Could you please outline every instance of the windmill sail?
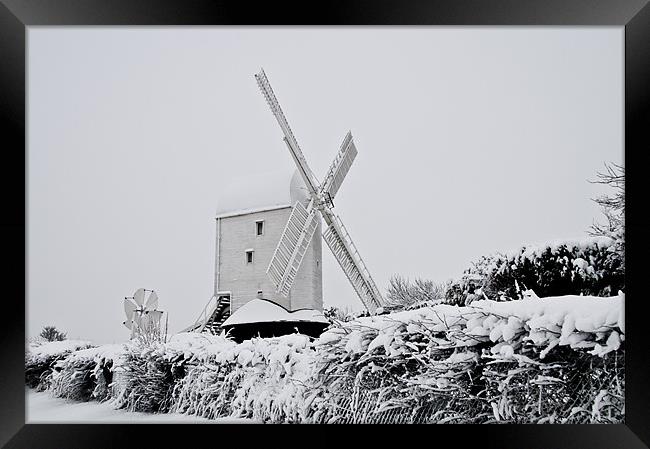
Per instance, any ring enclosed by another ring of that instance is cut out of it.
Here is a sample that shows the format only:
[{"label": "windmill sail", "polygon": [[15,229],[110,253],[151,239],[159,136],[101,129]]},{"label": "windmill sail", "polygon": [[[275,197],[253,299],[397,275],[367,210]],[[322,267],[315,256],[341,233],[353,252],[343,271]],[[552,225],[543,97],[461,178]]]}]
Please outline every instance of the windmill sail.
[{"label": "windmill sail", "polygon": [[131,321],[133,318],[134,313],[137,308],[137,304],[133,302],[134,301],[128,298],[124,298],[124,309],[126,316],[127,321]]},{"label": "windmill sail", "polygon": [[281,128],[285,136],[285,141],[293,158],[296,163],[307,186],[311,193],[315,195],[318,185],[318,181],[309,167],[303,154],[283,112],[264,71],[262,69],[255,77],[259,87],[277,121]]},{"label": "windmill sail", "polygon": [[153,311],[157,309],[158,305],[158,297],[155,291],[151,291],[151,292],[147,299],[145,303],[144,310],[147,311]]},{"label": "windmill sail", "polygon": [[138,306],[142,306],[145,292],[145,288],[138,288],[134,294],[133,298],[136,303]]},{"label": "windmill sail", "polygon": [[347,231],[338,217],[332,214],[330,225],[323,234],[324,239],[364,305],[371,314],[374,314],[377,308],[382,306],[384,301],[378,289],[358,252]]},{"label": "windmill sail", "polygon": [[354,144],[351,132],[348,132],[344,139],[340,149],[329,169],[323,184],[321,191],[329,194],[332,199],[339,189],[351,166],[357,154],[357,150]]},{"label": "windmill sail", "polygon": [[306,209],[299,201],[295,204],[267,270],[267,274],[276,286],[276,292],[286,297],[289,293],[304,256],[313,236],[318,224],[318,216],[312,201]]},{"label": "windmill sail", "polygon": [[321,186],[310,169],[281,109],[263,69],[255,77],[261,91],[284,134],[284,139],[310,193],[311,201],[307,209],[298,202],[294,207],[267,270],[267,274],[274,284],[278,293],[288,296],[301,263],[318,224],[318,210],[322,214],[328,226],[323,236],[365,307],[374,314],[377,308],[383,305],[384,301],[348,233],[340,220],[330,209],[333,204],[331,200],[338,191],[358,153],[350,131],[346,135],[340,148]]}]

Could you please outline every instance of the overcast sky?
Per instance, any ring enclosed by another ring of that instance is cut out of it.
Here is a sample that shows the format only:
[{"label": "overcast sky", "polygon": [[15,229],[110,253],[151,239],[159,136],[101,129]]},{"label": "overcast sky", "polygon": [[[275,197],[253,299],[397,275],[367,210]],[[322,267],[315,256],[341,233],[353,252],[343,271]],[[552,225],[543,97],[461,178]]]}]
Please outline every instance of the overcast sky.
[{"label": "overcast sky", "polygon": [[[336,198],[335,206],[382,291],[393,273],[442,281],[459,276],[476,257],[544,240],[581,238],[600,212],[591,199],[605,191],[589,182],[606,162],[623,163],[623,28],[494,28],[490,27],[352,28],[54,28],[30,27],[28,33],[28,336],[36,335],[44,325],[54,324],[73,338],[90,339],[97,343],[125,341],[122,300],[140,286],[157,290],[172,333],[192,323],[212,294],[214,276],[215,211],[220,192],[231,177],[259,171],[293,169],[293,162],[281,138],[281,133],[252,76],[263,66],[313,172],[321,180],[348,129],[352,130],[359,153]],[[360,310],[362,306],[329,250],[323,245],[324,303]]]}]

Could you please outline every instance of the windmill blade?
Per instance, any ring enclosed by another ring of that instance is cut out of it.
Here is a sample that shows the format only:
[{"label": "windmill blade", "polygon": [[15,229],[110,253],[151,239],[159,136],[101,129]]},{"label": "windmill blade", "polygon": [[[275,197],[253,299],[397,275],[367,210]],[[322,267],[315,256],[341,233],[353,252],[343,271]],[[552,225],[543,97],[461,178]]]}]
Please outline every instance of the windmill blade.
[{"label": "windmill blade", "polygon": [[157,309],[158,305],[158,297],[155,291],[151,291],[151,292],[147,299],[145,303],[144,310],[147,311],[153,311]]},{"label": "windmill blade", "polygon": [[322,184],[321,191],[323,193],[328,193],[331,198],[333,198],[339,189],[349,170],[357,154],[357,150],[353,140],[351,132],[348,132],[345,137],[339,151],[330,167]]},{"label": "windmill blade", "polygon": [[267,269],[267,274],[276,287],[276,292],[286,297],[289,293],[310,242],[318,225],[318,213],[313,205],[313,199],[306,209],[300,202],[296,202]]},{"label": "windmill blade", "polygon": [[145,288],[138,288],[134,294],[133,298],[136,303],[138,306],[142,306],[145,292]]},{"label": "windmill blade", "polygon": [[312,194],[316,194],[319,184],[315,176],[309,167],[303,154],[283,112],[263,69],[257,74],[255,74],[255,78],[261,91],[284,134],[284,139],[307,187]]},{"label": "windmill blade", "polygon": [[124,298],[124,309],[126,316],[126,321],[128,322],[132,320],[134,313],[138,306],[137,305],[134,301],[128,298]]},{"label": "windmill blade", "polygon": [[329,226],[323,234],[324,239],[355,290],[361,301],[370,313],[374,314],[377,308],[384,306],[384,300],[359,254],[347,231],[339,218],[330,211],[328,207],[323,207],[323,213]]}]

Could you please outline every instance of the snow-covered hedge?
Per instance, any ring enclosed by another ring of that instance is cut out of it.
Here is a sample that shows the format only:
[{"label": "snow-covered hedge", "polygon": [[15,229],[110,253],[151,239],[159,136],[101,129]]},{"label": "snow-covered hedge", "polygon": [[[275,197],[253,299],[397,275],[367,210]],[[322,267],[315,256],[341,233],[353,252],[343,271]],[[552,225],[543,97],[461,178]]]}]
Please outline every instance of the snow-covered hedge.
[{"label": "snow-covered hedge", "polygon": [[58,361],[52,374],[50,389],[55,396],[81,401],[86,401],[93,399],[101,401],[107,399],[110,394],[110,387],[113,377],[113,366],[119,366],[120,358],[124,351],[124,345],[115,345],[106,345],[84,349],[73,352],[67,357]]},{"label": "snow-covered hedge", "polygon": [[[393,422],[397,418],[410,422],[487,422],[491,421],[536,422],[545,419],[555,422],[575,422],[577,414],[606,400],[611,407],[606,415],[597,412],[579,418],[589,422],[621,422],[623,413],[624,366],[622,362],[624,333],[623,309],[624,297],[621,293],[619,297],[605,298],[571,296],[506,302],[478,301],[467,307],[440,305],[404,312],[355,320],[328,331],[316,342],[318,370],[316,387],[322,392],[324,400],[316,403],[317,409],[312,419],[321,422]],[[547,384],[554,384],[557,391],[549,394]]]},{"label": "snow-covered hedge", "polygon": [[116,406],[132,411],[166,413],[173,405],[172,391],[176,383],[185,376],[187,362],[203,352],[206,347],[223,339],[206,334],[188,333],[182,333],[174,336],[166,343],[141,343],[136,340],[125,345],[120,365],[115,370],[121,386],[117,391]]},{"label": "snow-covered hedge", "polygon": [[451,285],[446,294],[446,302],[453,304],[469,305],[472,301],[483,298],[501,301],[521,298],[524,290],[532,290],[541,297],[568,295],[612,296],[624,288],[624,258],[613,239],[605,237],[592,237],[578,241],[559,241],[540,246],[529,245],[512,252],[482,257],[466,270],[462,278]]},{"label": "snow-covered hedge", "polygon": [[464,307],[442,304],[401,312],[339,322],[314,341],[297,334],[274,338],[257,338],[238,344],[224,337],[190,333],[176,335],[167,343],[144,344],[133,341],[122,345],[83,349],[61,356],[62,352],[44,349],[32,357],[50,361],[51,353],[66,358],[57,364],[50,389],[54,394],[80,400],[113,398],[115,406],[146,412],[177,412],[211,418],[228,416],[245,417],[266,422],[370,423],[401,422],[470,423],[503,422],[622,422],[624,418],[624,294],[614,297],[567,296],[504,302],[481,300]]},{"label": "snow-covered hedge", "polygon": [[25,358],[25,377],[26,385],[39,391],[46,390],[49,386],[52,373],[57,362],[63,359],[75,351],[91,347],[91,343],[87,341],[75,340],[66,340],[41,343],[29,344]]},{"label": "snow-covered hedge", "polygon": [[174,411],[210,418],[221,416],[247,417],[262,421],[279,422],[305,422],[311,406],[305,396],[305,385],[313,376],[312,365],[315,356],[308,336],[295,334],[274,338],[255,338],[237,345],[226,340],[207,348],[208,350],[194,358],[187,374],[179,383],[175,391],[176,403]]}]

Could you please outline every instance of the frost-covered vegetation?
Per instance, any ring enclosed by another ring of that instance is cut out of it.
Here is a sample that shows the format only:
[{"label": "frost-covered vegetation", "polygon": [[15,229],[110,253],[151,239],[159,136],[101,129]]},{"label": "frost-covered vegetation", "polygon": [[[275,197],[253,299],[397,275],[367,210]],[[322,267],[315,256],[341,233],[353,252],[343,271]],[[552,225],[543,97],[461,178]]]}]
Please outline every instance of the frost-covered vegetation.
[{"label": "frost-covered vegetation", "polygon": [[66,333],[60,331],[54,326],[45,326],[42,330],[39,336],[43,341],[62,341],[67,338]]},{"label": "frost-covered vegetation", "polygon": [[91,399],[102,401],[110,397],[109,387],[112,383],[113,375],[113,364],[118,365],[123,351],[123,345],[106,345],[97,347],[91,347],[74,351],[64,358],[59,359],[55,364],[51,377],[51,383],[49,388],[55,396],[81,401],[87,401]]},{"label": "frost-covered vegetation", "polygon": [[399,275],[394,275],[389,281],[386,298],[388,305],[383,308],[389,311],[407,310],[411,309],[439,303],[445,299],[445,295],[450,286],[450,282],[444,283],[438,283],[428,280],[417,278],[412,282],[410,280]]},{"label": "frost-covered vegetation", "polygon": [[586,238],[579,241],[559,241],[544,245],[529,245],[508,253],[500,253],[482,257],[467,269],[461,279],[451,284],[446,293],[446,302],[453,304],[468,305],[479,299],[490,299],[500,301],[522,299],[526,290],[531,290],[541,297],[572,295],[611,296],[624,289],[624,257],[618,250],[617,241],[609,237],[600,236]]},{"label": "frost-covered vegetation", "polygon": [[53,395],[80,400],[112,400],[115,407],[136,411],[181,413],[209,418],[244,417],[266,422],[478,422],[623,422],[624,412],[624,294],[609,298],[571,296],[503,302],[481,300],[464,307],[441,304],[395,313],[339,321],[316,340],[297,334],[275,338],[257,338],[237,344],[223,336],[199,334],[178,334],[166,343],[131,342],[88,349],[86,344],[63,348],[51,343],[40,346],[30,359],[48,361],[52,355],[58,359],[48,387]]},{"label": "frost-covered vegetation", "polygon": [[624,375],[623,353],[624,328],[621,296],[616,298],[571,297],[536,299],[509,302],[479,301],[468,307],[441,305],[359,320],[328,331],[317,342],[318,379],[325,399],[319,406],[329,422],[492,422],[619,422],[623,419]]},{"label": "frost-covered vegetation", "polygon": [[49,387],[52,375],[56,364],[75,351],[90,347],[91,343],[86,341],[72,340],[65,340],[45,343],[40,341],[29,343],[25,359],[25,377],[26,385],[39,391],[45,390]]}]

